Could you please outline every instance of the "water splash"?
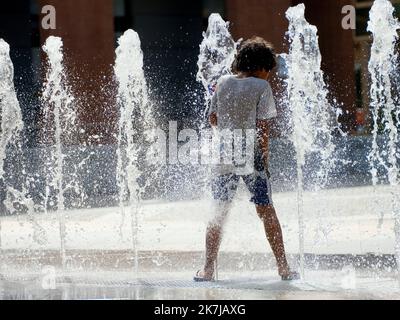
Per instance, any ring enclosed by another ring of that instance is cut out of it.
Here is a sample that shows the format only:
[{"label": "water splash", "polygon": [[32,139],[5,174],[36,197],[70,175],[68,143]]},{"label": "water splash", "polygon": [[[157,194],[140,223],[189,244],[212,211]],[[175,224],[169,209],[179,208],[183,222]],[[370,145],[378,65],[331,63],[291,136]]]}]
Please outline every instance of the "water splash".
[{"label": "water splash", "polygon": [[[210,156],[210,152],[217,150],[217,146],[213,145],[213,141],[219,141],[211,137],[217,137],[217,132],[214,127],[211,131],[208,128],[208,117],[207,117],[211,102],[217,83],[222,76],[232,74],[232,66],[237,52],[237,48],[240,41],[235,42],[229,31],[229,22],[225,22],[219,14],[214,13],[209,16],[208,26],[207,30],[203,34],[203,40],[200,46],[200,52],[198,58],[198,71],[196,79],[203,84],[205,101],[200,128],[202,139],[200,143],[200,151],[202,159],[206,159]],[[201,175],[203,178],[202,185],[207,189],[211,175],[211,168],[204,166],[207,169]]]},{"label": "water splash", "polygon": [[[371,108],[374,124],[372,133],[373,137],[372,151],[370,156],[371,166],[372,181],[375,186],[379,183],[378,174],[378,169],[381,167],[386,171],[390,184],[394,185],[398,184],[398,169],[397,160],[399,157],[396,146],[398,139],[398,129],[394,120],[399,118],[399,108],[395,104],[392,94],[394,77],[396,72],[398,55],[395,48],[398,37],[397,31],[400,27],[398,20],[393,16],[394,8],[390,1],[382,0],[377,0],[372,7],[370,13],[370,19],[367,30],[373,34],[374,39],[371,50],[371,55],[369,63],[369,71],[371,75]],[[382,132],[388,134],[389,140],[385,145],[379,145],[378,137],[379,133],[379,124],[383,125]],[[388,152],[388,161],[385,161],[383,153]]]},{"label": "water splash", "polygon": [[1,123],[0,152],[0,179],[3,179],[4,171],[4,161],[6,157],[6,149],[9,143],[14,140],[15,137],[19,135],[23,128],[22,116],[19,103],[15,92],[14,83],[14,70],[12,62],[10,58],[10,49],[8,44],[2,39],[0,39],[0,101]]},{"label": "water splash", "polygon": [[219,14],[214,13],[209,16],[207,31],[203,33],[203,40],[200,46],[200,52],[198,60],[198,67],[197,80],[202,83],[205,91],[206,108],[204,110],[204,115],[206,115],[209,107],[215,86],[221,77],[232,73],[232,65],[234,61],[237,50],[238,43],[235,42],[229,31],[229,22],[225,22]]},{"label": "water splash", "polygon": [[[18,100],[17,99],[14,86],[14,71],[13,64],[10,57],[10,46],[2,39],[0,39],[0,107],[1,125],[0,148],[0,182],[4,183],[4,161],[7,155],[7,146],[16,139],[23,128],[22,116]],[[0,224],[0,249],[2,248],[1,233],[1,221]]]},{"label": "water splash", "polygon": [[150,127],[152,122],[151,111],[149,104],[147,86],[143,69],[143,55],[139,36],[134,30],[127,30],[118,40],[119,47],[116,50],[116,59],[114,69],[115,74],[118,85],[118,90],[117,101],[120,113],[119,122],[117,160],[117,182],[119,190],[119,205],[122,217],[121,230],[122,237],[122,227],[125,216],[125,202],[127,199],[128,205],[128,210],[131,216],[132,244],[134,255],[134,267],[136,275],[138,275],[138,240],[141,193],[144,187],[139,185],[138,179],[142,173],[139,163],[139,156],[141,146],[139,140],[145,129]]},{"label": "water splash", "polygon": [[[63,151],[63,143],[67,138],[69,133],[73,130],[76,119],[76,112],[71,91],[67,83],[66,76],[66,71],[63,64],[63,43],[61,38],[52,36],[47,39],[43,49],[47,55],[48,63],[48,68],[44,85],[42,97],[45,134],[47,141],[50,145],[48,154],[46,157],[47,176],[45,201],[44,206],[46,211],[49,205],[54,208],[56,206],[59,218],[60,242],[62,265],[64,269],[66,262],[66,249],[65,245],[66,237],[65,214],[65,183],[64,175],[65,155]],[[54,191],[56,194],[56,204],[51,201],[50,196]]]},{"label": "water splash", "polygon": [[286,16],[289,21],[289,29],[287,35],[289,39],[290,46],[288,55],[281,55],[286,61],[288,72],[286,81],[288,101],[290,107],[293,132],[291,138],[295,148],[297,157],[298,193],[299,237],[300,265],[301,272],[304,278],[304,234],[305,230],[303,210],[303,198],[304,180],[303,169],[306,163],[306,158],[311,155],[319,161],[313,161],[315,166],[313,173],[314,186],[317,190],[326,186],[329,175],[334,166],[332,155],[335,149],[332,137],[332,130],[334,126],[334,113],[328,100],[328,90],[323,78],[323,73],[321,69],[321,55],[318,42],[317,28],[306,21],[304,3],[287,9]]},{"label": "water splash", "polygon": [[[198,59],[198,72],[196,78],[203,85],[205,101],[200,128],[202,139],[200,143],[200,150],[201,158],[205,159],[219,147],[216,144],[218,133],[215,128],[207,129],[208,121],[208,113],[211,103],[212,97],[216,88],[217,83],[222,76],[232,74],[232,67],[237,51],[238,44],[240,40],[236,44],[229,30],[229,22],[224,21],[219,14],[214,13],[209,16],[207,30],[203,34],[203,40],[200,46],[200,51]],[[204,171],[200,174],[202,182],[200,182],[203,188],[203,194],[207,194],[207,190],[210,185],[212,175],[211,166],[204,165]],[[216,278],[218,273],[217,262],[214,270],[216,270]]]},{"label": "water splash", "polygon": [[[22,187],[22,191],[16,189],[10,186],[7,186],[7,195],[4,203],[10,215],[16,215],[25,212],[27,216],[27,221],[32,225],[33,231],[33,241],[38,244],[43,246],[47,244],[48,242],[47,232],[43,226],[39,224],[36,218],[36,214],[41,211],[42,207],[34,202],[34,200],[29,193],[28,189],[24,184]],[[30,178],[26,179],[30,181]]]},{"label": "water splash", "polygon": [[[378,171],[383,170],[392,188],[392,196],[393,216],[395,220],[395,237],[396,241],[395,252],[398,267],[400,264],[400,191],[398,188],[399,184],[400,160],[399,140],[400,122],[400,104],[394,100],[393,94],[397,89],[395,85],[396,78],[398,75],[397,65],[398,67],[399,56],[396,52],[396,44],[398,40],[398,31],[400,28],[400,24],[398,20],[394,15],[394,8],[390,1],[384,0],[376,0],[373,5],[370,12],[370,18],[367,30],[373,34],[373,41],[371,51],[371,55],[368,67],[371,78],[371,86],[370,90],[371,102],[371,109],[373,121],[372,140],[372,148],[369,157],[373,185],[376,186],[379,182]],[[378,139],[381,132],[385,139]],[[400,270],[399,272],[399,283],[400,281]]]},{"label": "water splash", "polygon": [[[18,154],[22,154],[21,136],[24,125],[20,106],[15,91],[13,78],[14,74],[13,65],[9,53],[9,46],[4,40],[0,39],[0,93],[1,131],[2,132],[0,146],[0,180],[4,180],[4,163],[7,153],[7,147],[11,144],[15,146]],[[43,244],[47,243],[46,233],[42,226],[38,224],[35,218],[35,214],[38,209],[28,191],[28,185],[31,180],[27,171],[23,162],[20,174],[26,178],[26,184],[22,184],[19,190],[5,182],[6,196],[4,203],[6,211],[10,214],[17,214],[23,211],[27,212],[29,221],[31,222],[34,231],[33,238],[36,243]],[[0,248],[1,246],[1,237],[0,239]]]}]

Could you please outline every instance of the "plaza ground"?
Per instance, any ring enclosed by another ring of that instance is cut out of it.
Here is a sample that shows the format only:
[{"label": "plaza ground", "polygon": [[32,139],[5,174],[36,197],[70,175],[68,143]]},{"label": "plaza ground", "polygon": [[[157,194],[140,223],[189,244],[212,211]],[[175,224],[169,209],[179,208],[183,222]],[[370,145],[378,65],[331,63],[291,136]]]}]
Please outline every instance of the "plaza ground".
[{"label": "plaza ground", "polygon": [[[400,290],[394,258],[395,235],[393,230],[394,222],[391,210],[391,188],[381,186],[376,189],[365,187],[327,190],[314,193],[307,192],[304,197],[306,272],[306,277],[300,281],[284,282],[279,279],[270,249],[265,239],[262,225],[258,219],[245,191],[239,192],[226,227],[219,260],[218,281],[211,283],[195,283],[191,280],[195,272],[200,269],[204,259],[204,234],[207,222],[212,210],[212,204],[207,200],[172,202],[154,201],[146,202],[137,210],[121,212],[118,208],[90,209],[66,212],[66,236],[67,264],[63,271],[60,261],[59,219],[56,213],[1,218],[2,279],[0,283],[2,298],[57,299],[244,299],[254,300],[275,299],[400,299]],[[274,200],[281,222],[290,262],[294,268],[298,268],[298,223],[296,193],[287,192],[274,194]],[[133,249],[131,217],[138,213],[139,230],[137,246],[139,269],[134,273],[135,255]],[[43,288],[43,266],[55,268],[56,288],[51,290]]]}]

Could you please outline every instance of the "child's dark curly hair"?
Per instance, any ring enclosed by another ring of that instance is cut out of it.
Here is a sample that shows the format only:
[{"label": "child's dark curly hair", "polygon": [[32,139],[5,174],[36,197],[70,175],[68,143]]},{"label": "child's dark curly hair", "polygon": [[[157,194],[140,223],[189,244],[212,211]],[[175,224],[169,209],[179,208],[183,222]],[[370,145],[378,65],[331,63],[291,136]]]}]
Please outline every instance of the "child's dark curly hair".
[{"label": "child's dark curly hair", "polygon": [[276,65],[276,56],[274,50],[273,45],[260,37],[254,37],[245,41],[241,44],[233,66],[234,72],[252,72],[259,71],[265,69],[265,71],[270,71],[274,69]]}]

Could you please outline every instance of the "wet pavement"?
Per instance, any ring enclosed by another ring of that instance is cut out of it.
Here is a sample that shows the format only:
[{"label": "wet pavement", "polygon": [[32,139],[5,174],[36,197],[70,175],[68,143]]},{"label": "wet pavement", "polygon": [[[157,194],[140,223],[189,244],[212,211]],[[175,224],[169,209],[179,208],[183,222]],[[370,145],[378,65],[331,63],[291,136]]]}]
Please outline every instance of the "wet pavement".
[{"label": "wet pavement", "polygon": [[136,279],[132,272],[102,272],[84,273],[74,272],[52,278],[47,274],[34,274],[4,275],[0,280],[0,298],[4,300],[129,300],[322,300],[341,300],[345,299],[360,300],[400,300],[400,286],[393,274],[388,274],[377,277],[372,277],[366,273],[346,274],[342,271],[308,271],[305,280],[299,280],[290,282],[282,281],[272,274],[251,273],[247,274],[239,273],[226,273],[217,281],[209,283],[197,283],[193,282],[189,273],[145,274]]},{"label": "wet pavement", "polygon": [[[239,195],[228,220],[219,258],[219,280],[213,283],[196,283],[192,281],[193,275],[204,262],[204,234],[211,209],[210,205],[202,201],[166,202],[147,202],[143,205],[138,238],[137,257],[132,249],[132,236],[131,221],[122,217],[118,208],[110,208],[66,211],[66,266],[61,273],[61,263],[58,215],[40,214],[30,217],[26,215],[0,218],[1,231],[0,264],[0,299],[51,299],[78,300],[97,299],[174,300],[178,299],[205,300],[221,299],[246,300],[325,299],[400,299],[400,286],[395,272],[397,265],[394,257],[395,239],[393,229],[394,225],[390,204],[390,193],[386,187],[380,187],[376,196],[380,198],[382,206],[376,211],[374,199],[369,195],[374,191],[370,187],[330,190],[314,194],[306,192],[304,202],[306,217],[305,244],[305,265],[308,269],[304,280],[283,283],[276,274],[276,264],[266,240],[261,224],[245,195]],[[275,198],[284,234],[289,263],[294,269],[298,269],[298,228],[296,195],[291,193],[280,193]],[[139,266],[139,275],[133,272],[136,259]]]}]

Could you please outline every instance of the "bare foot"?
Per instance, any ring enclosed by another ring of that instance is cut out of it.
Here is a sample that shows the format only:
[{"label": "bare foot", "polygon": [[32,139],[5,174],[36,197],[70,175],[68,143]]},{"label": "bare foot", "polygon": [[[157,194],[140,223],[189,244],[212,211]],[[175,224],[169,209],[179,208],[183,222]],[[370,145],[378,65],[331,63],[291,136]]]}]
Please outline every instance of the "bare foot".
[{"label": "bare foot", "polygon": [[287,266],[283,267],[279,267],[278,269],[278,272],[280,276],[285,276],[289,274],[290,274],[290,268]]},{"label": "bare foot", "polygon": [[290,271],[290,269],[288,269],[283,272],[279,272],[279,274],[281,277],[281,279],[285,281],[298,280],[300,279],[300,274],[298,272],[294,271]]},{"label": "bare foot", "polygon": [[213,276],[213,272],[207,272],[199,270],[194,278],[194,280],[198,282],[205,281],[212,281],[214,280]]}]

